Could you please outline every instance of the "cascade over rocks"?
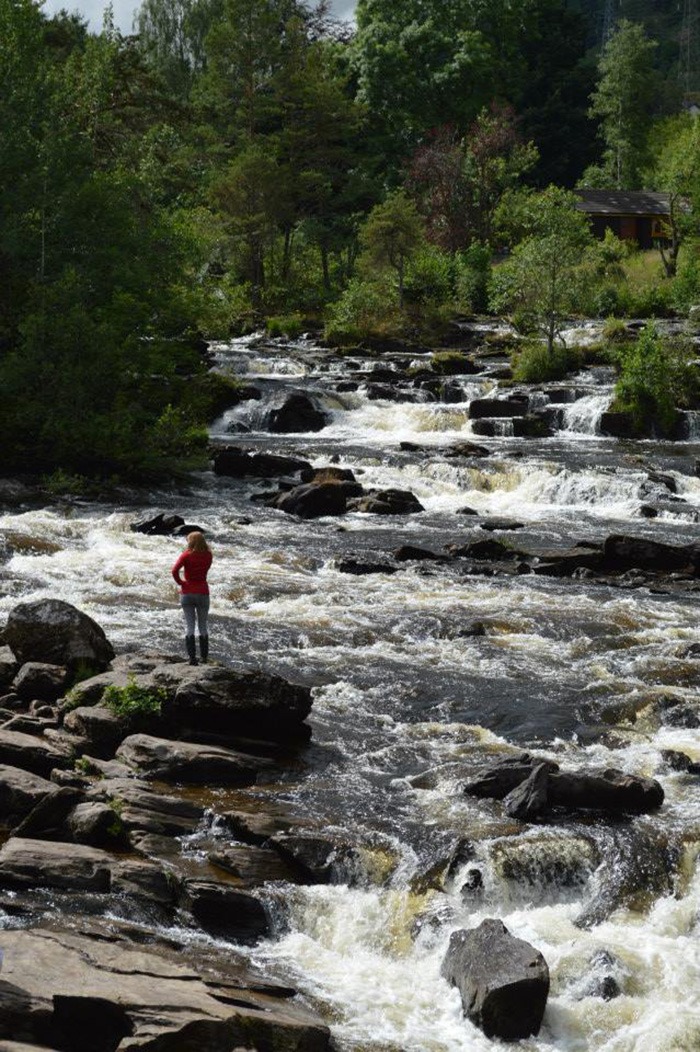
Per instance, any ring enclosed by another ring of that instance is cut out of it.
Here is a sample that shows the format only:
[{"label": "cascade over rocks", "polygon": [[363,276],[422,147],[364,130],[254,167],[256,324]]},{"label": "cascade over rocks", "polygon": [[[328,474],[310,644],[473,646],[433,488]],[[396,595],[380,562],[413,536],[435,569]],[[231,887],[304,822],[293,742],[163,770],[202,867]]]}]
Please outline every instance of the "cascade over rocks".
[{"label": "cascade over rocks", "polygon": [[82,666],[92,667],[96,670],[104,669],[114,657],[114,651],[101,627],[91,618],[68,603],[58,599],[46,599],[33,602],[19,604],[11,611],[4,632],[4,639],[20,663],[33,662],[42,662],[68,667],[72,672]]},{"label": "cascade over rocks", "polygon": [[281,407],[271,410],[266,419],[266,426],[269,431],[275,433],[297,433],[316,432],[321,430],[328,424],[328,417],[309,396],[299,393],[293,393],[287,397]]},{"label": "cascade over rocks", "polygon": [[252,477],[257,478],[275,478],[281,475],[293,475],[312,470],[310,463],[304,459],[261,452],[254,452],[233,446],[216,451],[213,460],[214,474],[236,478]]},{"label": "cascade over rocks", "polygon": [[461,930],[453,933],[442,967],[443,976],[459,989],[465,1015],[490,1038],[494,1037],[513,1041],[539,1034],[549,991],[549,970],[542,954],[526,942],[513,936],[499,919],[486,919],[475,930]]}]

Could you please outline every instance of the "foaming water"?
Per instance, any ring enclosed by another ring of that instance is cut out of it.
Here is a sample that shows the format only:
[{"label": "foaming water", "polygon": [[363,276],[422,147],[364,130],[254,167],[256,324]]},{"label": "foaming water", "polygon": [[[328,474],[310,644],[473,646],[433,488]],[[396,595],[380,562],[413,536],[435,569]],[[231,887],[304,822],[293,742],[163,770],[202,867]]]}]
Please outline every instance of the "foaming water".
[{"label": "foaming water", "polygon": [[[640,488],[653,468],[670,475],[683,501],[700,507],[700,483],[679,455],[647,442],[633,451],[593,437],[610,397],[610,376],[586,374],[570,382],[586,395],[563,407],[566,431],[534,443],[502,435],[484,439],[489,457],[447,456],[449,444],[470,438],[469,402],[497,391],[488,375],[459,379],[463,402],[418,401],[415,388],[396,383],[398,401],[372,400],[367,384],[339,394],[332,385],[352,368],[355,381],[373,365],[331,360],[310,340],[267,342],[259,335],[212,348],[219,369],[258,379],[262,397],[224,415],[216,432],[245,444],[304,457],[320,468],[337,452],[366,488],[411,489],[425,513],[401,518],[355,514],[303,523],[249,499],[272,484],[262,480],[227,480],[205,472],[177,492],[157,493],[115,507],[66,505],[0,514],[0,612],[7,614],[18,601],[59,595],[97,618],[115,645],[168,650],[181,646],[179,610],[169,571],[183,541],[132,533],[130,525],[163,509],[205,527],[216,555],[212,575],[212,655],[240,667],[265,669],[313,686],[313,740],[296,780],[284,783],[283,801],[361,846],[361,865],[331,886],[290,889],[278,936],[252,952],[270,973],[293,980],[325,1013],[339,1048],[354,1052],[474,1052],[499,1048],[463,1019],[459,995],[439,975],[451,932],[493,915],[544,952],[552,973],[552,990],[542,1033],[518,1047],[545,1052],[695,1052],[700,1046],[698,941],[700,822],[700,780],[666,766],[666,749],[700,761],[700,731],[659,718],[671,702],[696,712],[700,662],[687,651],[700,637],[694,598],[542,577],[466,576],[459,562],[402,565],[399,572],[355,577],[338,569],[343,558],[390,563],[393,550],[408,542],[442,553],[444,545],[486,539],[481,523],[490,516],[517,519],[523,530],[496,534],[514,545],[566,546],[582,538],[599,541],[611,532],[629,532],[677,543],[694,538],[693,528],[669,511],[650,523],[639,519]],[[659,815],[622,824],[565,820],[520,831],[496,803],[465,798],[460,787],[476,767],[525,747],[573,768],[615,767],[661,779],[667,800]],[[266,411],[290,390],[305,390],[329,416],[328,426],[314,435],[273,436],[264,431]],[[590,985],[602,950],[620,995],[605,1002]],[[668,857],[668,880],[652,866],[655,883],[636,894],[634,862]],[[472,857],[446,871],[458,844],[471,844]],[[183,930],[179,936],[227,952],[227,946]],[[593,918],[587,928],[575,923],[584,910]],[[546,408],[544,393],[530,408]],[[478,516],[458,515],[468,505]],[[183,851],[201,850],[193,839]]]}]

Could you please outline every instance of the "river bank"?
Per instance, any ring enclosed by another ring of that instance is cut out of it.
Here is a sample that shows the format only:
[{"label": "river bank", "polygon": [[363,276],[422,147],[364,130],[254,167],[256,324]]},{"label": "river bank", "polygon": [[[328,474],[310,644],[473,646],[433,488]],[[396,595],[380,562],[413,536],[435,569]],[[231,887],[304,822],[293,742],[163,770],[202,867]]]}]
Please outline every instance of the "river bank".
[{"label": "river bank", "polygon": [[[404,517],[350,510],[343,515],[302,520],[250,497],[277,489],[277,482],[204,473],[176,490],[127,495],[117,509],[83,503],[7,508],[0,518],[5,547],[0,608],[5,615],[19,602],[60,595],[96,618],[119,650],[178,651],[181,631],[167,570],[182,541],[132,533],[129,526],[164,510],[206,527],[216,552],[212,638],[214,657],[235,670],[257,668],[311,687],[313,738],[278,782],[236,791],[237,810],[279,807],[363,848],[360,857],[334,871],[331,884],[289,886],[276,902],[274,935],[241,952],[273,982],[299,987],[329,1024],[341,1049],[457,1051],[495,1047],[463,1019],[459,997],[439,975],[450,933],[493,915],[544,953],[553,983],[542,1032],[524,1047],[561,1050],[692,1049],[700,1023],[697,1004],[687,996],[700,970],[693,932],[698,895],[695,861],[700,840],[700,790],[695,775],[672,765],[671,751],[699,761],[695,598],[680,581],[610,580],[525,573],[476,573],[466,559],[394,559],[402,545],[438,553],[490,539],[535,553],[570,550],[577,541],[599,546],[610,536],[629,535],[679,547],[695,544],[700,497],[696,443],[626,442],[595,433],[611,393],[611,376],[596,368],[558,385],[559,391],[528,391],[528,409],[557,409],[549,437],[517,438],[509,416],[489,435],[475,434],[469,406],[475,399],[512,399],[518,388],[498,389],[502,358],[480,358],[481,372],[449,378],[437,393],[414,385],[415,376],[371,377],[376,361],[330,355],[313,343],[246,339],[213,348],[218,368],[239,375],[262,395],[228,410],[213,429],[213,442],[349,469],[365,491],[409,490],[424,510]],[[561,816],[525,827],[503,814],[500,803],[464,797],[460,786],[477,767],[525,748],[568,767],[612,767],[659,779],[666,796],[660,813],[617,823]],[[286,434],[267,431],[267,416],[293,392],[305,393],[328,419],[320,431]],[[182,839],[181,857],[195,856],[213,828],[210,822]],[[229,954],[231,940],[208,942],[189,929],[179,944]],[[376,564],[380,571],[364,575],[341,572],[345,560]],[[380,365],[389,372],[421,366],[421,358],[397,362],[389,354]],[[167,923],[146,918],[139,930],[174,937]],[[217,791],[201,799],[217,813],[234,809]],[[464,441],[485,447],[487,454],[448,455]],[[222,830],[225,847],[236,848],[241,833]],[[47,912],[62,916],[66,902],[55,900]]]}]

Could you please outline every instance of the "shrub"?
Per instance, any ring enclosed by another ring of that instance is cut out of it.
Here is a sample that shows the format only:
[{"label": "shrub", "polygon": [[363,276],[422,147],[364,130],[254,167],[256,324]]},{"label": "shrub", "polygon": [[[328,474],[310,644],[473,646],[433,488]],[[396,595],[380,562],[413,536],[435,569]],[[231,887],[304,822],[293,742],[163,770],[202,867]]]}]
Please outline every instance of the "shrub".
[{"label": "shrub", "polygon": [[163,701],[167,699],[167,692],[161,688],[151,688],[139,686],[134,679],[130,678],[124,688],[113,685],[108,686],[103,695],[102,702],[116,715],[131,720],[139,717],[156,716],[160,715]]},{"label": "shrub", "polygon": [[340,299],[329,309],[325,330],[326,339],[336,343],[353,343],[378,330],[394,315],[389,304],[391,294],[385,284],[372,281],[364,281],[356,278],[351,280]]},{"label": "shrub", "polygon": [[694,404],[698,396],[698,379],[691,361],[694,352],[690,346],[678,341],[663,341],[653,325],[648,325],[636,343],[621,354],[621,374],[615,390],[614,410],[630,413],[637,434],[672,435],[677,419],[677,407]]},{"label": "shrub", "polygon": [[488,307],[488,292],[491,273],[491,251],[488,245],[473,244],[470,248],[456,256],[456,269],[455,284],[456,304],[458,309],[468,314],[485,312]]},{"label": "shrub", "polygon": [[559,380],[581,367],[582,361],[581,353],[578,349],[556,346],[550,355],[545,344],[533,341],[528,343],[513,356],[513,379],[519,382],[532,383],[540,383]]},{"label": "shrub", "polygon": [[446,254],[435,248],[424,248],[413,257],[407,267],[404,289],[404,303],[422,306],[427,304],[442,305],[453,298],[453,277],[451,260]]},{"label": "shrub", "polygon": [[603,339],[606,343],[613,344],[617,344],[623,342],[628,339],[629,334],[626,325],[621,319],[613,317],[608,317],[605,322],[602,333]]},{"label": "shrub", "polygon": [[267,334],[271,337],[275,337],[282,336],[292,340],[297,339],[301,336],[304,330],[304,319],[298,314],[286,315],[268,318],[266,324]]}]

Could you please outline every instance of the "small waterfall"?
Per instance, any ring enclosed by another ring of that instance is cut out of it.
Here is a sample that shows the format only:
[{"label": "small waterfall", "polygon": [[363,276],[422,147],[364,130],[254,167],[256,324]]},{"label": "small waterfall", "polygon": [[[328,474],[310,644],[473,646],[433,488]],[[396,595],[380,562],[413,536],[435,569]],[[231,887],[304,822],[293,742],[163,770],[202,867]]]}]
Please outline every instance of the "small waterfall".
[{"label": "small waterfall", "polygon": [[566,406],[564,410],[564,431],[581,434],[592,435],[598,434],[601,419],[611,403],[612,394],[609,390],[603,393],[588,395]]},{"label": "small waterfall", "polygon": [[685,440],[693,442],[700,441],[700,411],[696,410],[688,410],[681,413],[683,419],[681,426],[682,430],[681,432]]}]

